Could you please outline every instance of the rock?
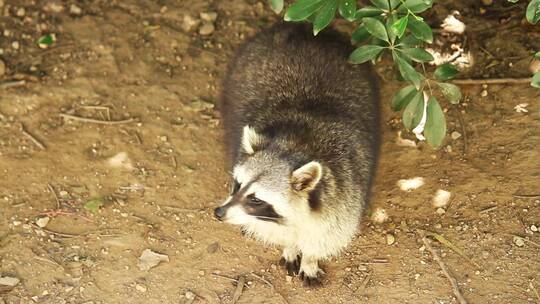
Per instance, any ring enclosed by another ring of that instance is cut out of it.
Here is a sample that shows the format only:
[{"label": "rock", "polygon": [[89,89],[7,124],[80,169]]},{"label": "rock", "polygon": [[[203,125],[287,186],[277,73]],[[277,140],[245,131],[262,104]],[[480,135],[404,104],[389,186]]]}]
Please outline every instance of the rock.
[{"label": "rock", "polygon": [[186,291],[185,295],[184,295],[187,300],[195,300],[196,296],[194,293],[188,290],[189,291]]},{"label": "rock", "polygon": [[451,195],[451,192],[445,190],[439,189],[436,192],[436,193],[432,199],[432,205],[437,208],[445,207],[448,203],[450,199]]},{"label": "rock", "polygon": [[211,244],[207,247],[207,252],[211,254],[212,254],[218,251],[218,250],[220,246],[218,242],[217,241]]},{"label": "rock", "polygon": [[372,214],[371,218],[374,223],[382,223],[388,220],[388,216],[386,211],[385,210],[381,208],[377,208]]},{"label": "rock", "polygon": [[36,221],[36,225],[40,227],[41,228],[42,228],[46,227],[50,220],[50,219],[47,215],[46,217],[42,217],[37,219]]},{"label": "rock", "polygon": [[531,225],[530,228],[530,230],[534,232],[538,232],[539,230],[537,226],[535,225]]},{"label": "rock", "polygon": [[215,26],[211,23],[203,23],[203,24],[199,29],[199,34],[203,36],[207,36],[212,34],[215,30]]},{"label": "rock", "polygon": [[462,136],[461,133],[457,132],[458,131],[453,131],[451,134],[451,138],[454,140],[456,140]]},{"label": "rock", "polygon": [[120,152],[115,155],[107,159],[107,164],[112,167],[115,168],[122,168],[127,170],[131,170],[134,168],[131,161],[128,156],[126,152]]},{"label": "rock", "polygon": [[194,18],[189,15],[184,15],[182,25],[181,24],[182,29],[186,32],[191,32],[200,24],[200,20],[198,20]]},{"label": "rock", "polygon": [[438,208],[436,211],[437,214],[440,215],[444,215],[445,213],[445,209],[442,208]]},{"label": "rock", "polygon": [[481,97],[486,97],[488,95],[488,91],[486,90],[482,90],[481,93]]},{"label": "rock", "polygon": [[391,234],[387,234],[386,237],[386,239],[387,245],[391,245],[395,243],[395,236]]},{"label": "rock", "polygon": [[147,287],[141,284],[136,284],[135,289],[140,292],[143,293],[147,291]]},{"label": "rock", "polygon": [[17,41],[13,41],[11,45],[14,50],[18,50],[20,47],[20,43]]},{"label": "rock", "polygon": [[77,16],[82,14],[82,9],[78,6],[76,4],[72,4],[70,7],[70,14],[74,15],[78,15]]},{"label": "rock", "polygon": [[188,106],[189,109],[195,111],[201,111],[214,109],[215,105],[214,104],[200,99],[195,99],[197,100],[193,100]]},{"label": "rock", "polygon": [[138,266],[140,270],[147,271],[156,266],[163,261],[168,262],[169,260],[168,256],[154,252],[153,251],[149,249],[145,249],[139,258]]},{"label": "rock", "polygon": [[5,61],[0,60],[0,77],[4,75],[6,72],[6,66],[4,62]]},{"label": "rock", "polygon": [[14,277],[10,277],[6,276],[7,277],[0,277],[0,285],[8,286],[11,287],[15,287],[20,281],[19,279]]},{"label": "rock", "polygon": [[19,17],[24,17],[26,12],[25,13],[25,8],[23,7],[19,8],[18,8],[16,12],[16,16]]},{"label": "rock", "polygon": [[410,191],[418,188],[424,185],[424,178],[420,177],[413,177],[415,178],[407,179],[402,179],[398,180],[397,184],[399,188],[403,191]]},{"label": "rock", "polygon": [[200,18],[205,21],[212,23],[216,20],[218,15],[217,14],[216,12],[201,12],[200,14]]},{"label": "rock", "polygon": [[514,236],[513,241],[515,245],[519,247],[523,247],[525,244],[524,240],[522,240],[524,239],[518,236]]}]

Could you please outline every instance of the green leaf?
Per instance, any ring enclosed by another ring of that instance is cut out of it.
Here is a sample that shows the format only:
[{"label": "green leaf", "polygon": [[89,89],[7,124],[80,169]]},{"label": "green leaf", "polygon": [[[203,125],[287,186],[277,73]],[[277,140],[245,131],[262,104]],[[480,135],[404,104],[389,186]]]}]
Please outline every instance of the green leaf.
[{"label": "green leaf", "polygon": [[540,88],[540,72],[536,72],[538,73],[535,73],[533,77],[531,82],[531,86],[538,88]]},{"label": "green leaf", "polygon": [[417,89],[419,89],[422,81],[424,77],[413,68],[406,60],[401,57],[398,53],[394,52],[393,54],[394,60],[397,64],[401,75],[402,75],[405,80],[409,81],[414,84]]},{"label": "green leaf", "polygon": [[368,38],[370,35],[369,33],[361,23],[353,33],[351,39],[353,43],[356,43],[361,42]]},{"label": "green leaf", "polygon": [[356,4],[356,0],[340,0],[339,7],[339,12],[342,17],[349,21],[354,21],[356,17],[356,11],[357,7]]},{"label": "green leaf", "polygon": [[366,62],[366,61],[375,59],[380,52],[384,49],[382,46],[374,45],[363,45],[355,50],[350,54],[349,59],[352,63],[358,64]]},{"label": "green leaf", "polygon": [[407,35],[402,39],[401,39],[399,44],[404,45],[410,47],[415,47],[421,45],[423,42],[412,35]]},{"label": "green leaf", "polygon": [[536,58],[539,59],[540,59],[540,52],[537,52],[535,55]]},{"label": "green leaf", "polygon": [[393,32],[397,35],[398,38],[400,38],[404,35],[407,25],[408,21],[408,17],[406,16],[404,16],[393,23],[391,29],[392,27]]},{"label": "green leaf", "polygon": [[317,12],[313,25],[313,34],[316,35],[323,29],[330,24],[330,23],[334,17],[337,9],[337,1],[331,0],[327,0],[326,4]]},{"label": "green leaf", "polygon": [[409,18],[408,22],[409,28],[414,37],[418,38],[419,39],[428,43],[432,43],[433,41],[433,34],[431,28],[423,21],[418,20],[413,16],[411,15],[407,18]]},{"label": "green leaf", "polygon": [[367,17],[362,19],[363,23],[366,28],[367,31],[372,35],[377,38],[388,42],[389,38],[385,27],[383,23],[377,19],[371,17]]},{"label": "green leaf", "polygon": [[434,60],[433,56],[428,52],[421,48],[405,48],[401,49],[397,49],[400,50],[407,56],[411,59],[417,62],[429,62]]},{"label": "green leaf", "polygon": [[41,45],[49,46],[53,44],[54,40],[52,36],[53,35],[47,34],[43,36],[41,36],[38,40],[38,44]]},{"label": "green leaf", "polygon": [[389,10],[389,4],[388,0],[371,0],[371,1],[374,5],[380,9],[385,10]]},{"label": "green leaf", "polygon": [[84,208],[89,211],[93,213],[97,213],[102,205],[104,205],[104,202],[102,198],[95,198],[90,200],[89,200],[85,203]]},{"label": "green leaf", "polygon": [[516,3],[520,0],[507,0],[508,2],[512,3]]},{"label": "green leaf", "polygon": [[441,92],[450,103],[454,104],[458,104],[462,97],[462,95],[460,89],[456,85],[448,83],[438,83],[439,86],[441,90]]},{"label": "green leaf", "polygon": [[536,24],[540,19],[540,0],[533,0],[529,2],[529,3],[526,10],[526,18],[528,22],[532,24]]},{"label": "green leaf", "polygon": [[285,21],[301,21],[306,19],[312,15],[325,4],[325,0],[299,0],[287,8],[284,18]]},{"label": "green leaf", "polygon": [[408,10],[412,12],[413,13],[421,13],[433,6],[433,0],[406,0],[402,6],[400,7],[400,11],[405,12]]},{"label": "green leaf", "polygon": [[398,91],[395,95],[392,100],[391,106],[394,111],[399,111],[408,105],[409,103],[416,94],[418,92],[413,85],[408,85]]},{"label": "green leaf", "polygon": [[440,65],[435,69],[434,76],[437,80],[441,81],[445,81],[449,79],[454,78],[459,72],[452,64],[448,63]]},{"label": "green leaf", "polygon": [[394,24],[397,19],[395,15],[390,15],[386,20],[385,25],[386,31],[388,35],[390,43],[390,44],[394,44],[395,40],[396,40],[397,36],[393,29],[392,30],[392,25]]},{"label": "green leaf", "polygon": [[375,17],[381,15],[383,12],[384,11],[376,7],[371,6],[367,6],[358,10],[355,15],[357,19],[359,19],[367,17]]},{"label": "green leaf", "polygon": [[433,95],[428,101],[427,110],[427,118],[425,126],[424,133],[428,143],[435,148],[440,146],[442,143],[446,133],[446,123],[443,110],[441,108],[437,100]]},{"label": "green leaf", "polygon": [[406,107],[402,114],[402,118],[405,128],[409,130],[413,129],[416,125],[413,125],[413,120],[419,111],[418,109],[421,105],[421,110],[423,113],[423,92],[421,91],[416,91],[416,93],[412,98]]},{"label": "green leaf", "polygon": [[283,9],[284,5],[284,1],[282,0],[268,0],[271,8],[276,14],[279,14]]}]

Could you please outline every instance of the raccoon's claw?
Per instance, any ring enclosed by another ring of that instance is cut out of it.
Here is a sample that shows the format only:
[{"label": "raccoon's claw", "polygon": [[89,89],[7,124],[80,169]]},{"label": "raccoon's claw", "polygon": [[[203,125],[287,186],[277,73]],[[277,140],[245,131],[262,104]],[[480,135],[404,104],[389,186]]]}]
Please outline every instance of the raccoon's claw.
[{"label": "raccoon's claw", "polygon": [[287,271],[288,275],[293,276],[298,274],[299,272],[301,260],[301,256],[297,256],[295,260],[291,261],[287,261],[283,256],[280,260],[279,263],[282,267],[283,265]]},{"label": "raccoon's claw", "polygon": [[317,276],[313,277],[307,275],[306,276],[304,272],[300,272],[299,276],[302,281],[303,279],[303,286],[305,287],[309,287],[313,288],[321,286],[321,282],[319,278]]}]

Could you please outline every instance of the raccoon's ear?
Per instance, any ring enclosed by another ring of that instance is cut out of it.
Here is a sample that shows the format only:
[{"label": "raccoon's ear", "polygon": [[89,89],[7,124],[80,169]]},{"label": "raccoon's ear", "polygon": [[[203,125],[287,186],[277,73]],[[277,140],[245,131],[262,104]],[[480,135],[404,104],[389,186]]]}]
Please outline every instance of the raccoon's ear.
[{"label": "raccoon's ear", "polygon": [[256,132],[253,128],[248,125],[246,125],[243,129],[242,142],[241,140],[242,147],[245,153],[249,154],[253,154],[258,146],[262,145],[263,141],[264,141],[264,137]]},{"label": "raccoon's ear", "polygon": [[291,179],[293,189],[299,191],[308,191],[312,190],[316,187],[322,176],[322,168],[321,164],[315,161],[312,161],[293,171]]}]

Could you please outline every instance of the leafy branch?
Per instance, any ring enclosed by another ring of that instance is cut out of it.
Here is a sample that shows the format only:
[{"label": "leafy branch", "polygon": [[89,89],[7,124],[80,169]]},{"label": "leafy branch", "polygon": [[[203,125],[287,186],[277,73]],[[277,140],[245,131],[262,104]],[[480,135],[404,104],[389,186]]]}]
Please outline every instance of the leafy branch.
[{"label": "leafy branch", "polygon": [[[284,17],[285,21],[307,21],[313,23],[313,34],[316,35],[330,24],[337,12],[345,19],[356,24],[356,29],[352,34],[351,41],[359,46],[348,56],[351,63],[360,64],[369,61],[375,63],[385,54],[389,54],[398,70],[401,78],[410,84],[399,90],[393,98],[391,106],[394,111],[402,111],[402,121],[406,129],[414,131],[419,138],[425,137],[428,143],[434,147],[441,146],[446,134],[446,122],[442,108],[436,96],[442,97],[452,104],[458,104],[462,97],[460,89],[455,85],[447,82],[458,74],[457,68],[448,63],[437,66],[430,79],[426,72],[424,63],[434,61],[433,56],[424,49],[424,45],[434,42],[432,28],[419,15],[432,7],[434,0],[370,0],[372,4],[358,9],[356,0],[297,0],[287,8]],[[527,7],[526,17],[529,22],[534,24],[540,21],[540,0],[532,0]],[[268,0],[271,7],[277,14],[284,9],[284,0]],[[531,86],[540,87],[540,71],[533,76]],[[540,59],[540,51],[535,56]],[[515,3],[520,0],[507,0]]]}]

